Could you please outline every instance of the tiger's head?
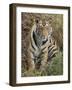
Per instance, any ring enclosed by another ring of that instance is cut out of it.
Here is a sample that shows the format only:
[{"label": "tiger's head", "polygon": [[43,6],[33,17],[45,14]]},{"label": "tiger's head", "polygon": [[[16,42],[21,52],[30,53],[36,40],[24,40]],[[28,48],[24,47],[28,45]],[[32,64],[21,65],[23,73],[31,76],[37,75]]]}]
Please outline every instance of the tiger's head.
[{"label": "tiger's head", "polygon": [[36,20],[36,30],[34,32],[33,37],[35,41],[37,46],[39,47],[46,43],[49,39],[49,38],[52,33],[52,29],[48,21],[44,20],[43,21],[41,20],[37,21],[39,20]]}]

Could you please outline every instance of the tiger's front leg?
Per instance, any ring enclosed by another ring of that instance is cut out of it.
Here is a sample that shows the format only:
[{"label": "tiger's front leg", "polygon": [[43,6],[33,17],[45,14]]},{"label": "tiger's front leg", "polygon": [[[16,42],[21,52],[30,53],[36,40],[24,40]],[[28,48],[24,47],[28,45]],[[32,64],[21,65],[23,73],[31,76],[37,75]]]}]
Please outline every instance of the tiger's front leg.
[{"label": "tiger's front leg", "polygon": [[43,71],[45,70],[47,64],[48,56],[48,51],[44,51],[46,52],[42,52],[41,59],[41,63],[40,70]]}]

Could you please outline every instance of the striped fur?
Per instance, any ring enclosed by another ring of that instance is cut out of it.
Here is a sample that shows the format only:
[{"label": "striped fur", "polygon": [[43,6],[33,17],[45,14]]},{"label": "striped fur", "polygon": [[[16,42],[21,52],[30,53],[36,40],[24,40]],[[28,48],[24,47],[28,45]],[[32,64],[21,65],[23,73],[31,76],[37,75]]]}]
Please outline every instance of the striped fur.
[{"label": "striped fur", "polygon": [[50,59],[57,53],[57,49],[56,44],[54,44],[51,36],[52,34],[52,28],[49,24],[48,22],[41,23],[43,22],[41,21],[39,22],[35,23],[37,22],[34,23],[31,31],[30,40],[30,45],[28,51],[29,49],[29,53],[30,57],[29,60],[31,61],[30,64],[31,64],[29,68],[31,70],[37,69],[44,70],[46,66],[46,65],[49,60]]},{"label": "striped fur", "polygon": [[55,57],[58,52],[58,48],[56,43],[54,39],[53,41],[52,37],[48,46],[48,58],[49,62],[53,57]]}]

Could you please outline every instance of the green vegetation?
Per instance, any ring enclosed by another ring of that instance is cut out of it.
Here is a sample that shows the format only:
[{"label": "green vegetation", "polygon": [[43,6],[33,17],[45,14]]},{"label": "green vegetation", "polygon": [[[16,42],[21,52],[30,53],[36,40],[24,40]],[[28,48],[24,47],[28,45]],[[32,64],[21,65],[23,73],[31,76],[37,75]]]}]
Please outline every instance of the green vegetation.
[{"label": "green vegetation", "polygon": [[51,62],[48,63],[47,70],[46,70],[48,75],[62,75],[63,73],[63,56],[61,52],[57,54],[56,57],[53,58]]}]

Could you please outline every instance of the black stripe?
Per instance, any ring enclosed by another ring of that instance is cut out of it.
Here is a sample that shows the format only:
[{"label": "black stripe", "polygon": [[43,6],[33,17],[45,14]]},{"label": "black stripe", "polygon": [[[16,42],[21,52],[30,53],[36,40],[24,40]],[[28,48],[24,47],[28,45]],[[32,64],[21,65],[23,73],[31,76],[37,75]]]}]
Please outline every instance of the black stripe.
[{"label": "black stripe", "polygon": [[56,49],[58,48],[54,49],[47,52],[50,53],[58,50]]},{"label": "black stripe", "polygon": [[[48,51],[48,55],[50,58],[57,53],[57,51],[56,53],[57,49],[55,49],[53,50],[49,52]],[[52,54],[53,54],[53,55],[52,56]]]},{"label": "black stripe", "polygon": [[33,37],[36,47],[37,45],[37,43],[34,31],[33,32]]},{"label": "black stripe", "polygon": [[40,51],[42,51],[47,47],[45,47]]},{"label": "black stripe", "polygon": [[52,57],[53,59],[54,55],[55,57],[58,52],[54,52],[51,54],[51,59]]},{"label": "black stripe", "polygon": [[43,45],[49,40],[47,39],[44,41],[42,41],[42,45]]},{"label": "black stripe", "polygon": [[49,52],[56,46],[51,45],[51,47],[48,47],[48,52]]}]

